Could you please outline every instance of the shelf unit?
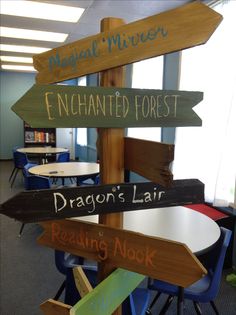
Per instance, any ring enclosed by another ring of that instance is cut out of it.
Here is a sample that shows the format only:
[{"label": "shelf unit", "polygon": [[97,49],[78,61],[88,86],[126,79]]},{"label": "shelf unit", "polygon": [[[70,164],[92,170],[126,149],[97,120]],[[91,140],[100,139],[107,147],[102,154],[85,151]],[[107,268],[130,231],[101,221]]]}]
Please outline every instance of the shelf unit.
[{"label": "shelf unit", "polygon": [[24,145],[25,147],[34,146],[50,146],[55,147],[56,145],[56,128],[31,128],[28,124],[24,122]]}]

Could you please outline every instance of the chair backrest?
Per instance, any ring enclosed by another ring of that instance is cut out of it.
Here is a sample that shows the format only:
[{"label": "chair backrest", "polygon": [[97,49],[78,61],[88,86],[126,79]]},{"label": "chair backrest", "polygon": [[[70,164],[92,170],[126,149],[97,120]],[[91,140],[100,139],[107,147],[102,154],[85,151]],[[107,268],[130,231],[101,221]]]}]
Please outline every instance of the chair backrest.
[{"label": "chair backrest", "polygon": [[67,267],[68,268],[70,268],[76,265],[82,265],[84,261],[84,258],[67,253],[63,252],[64,251],[55,250],[55,263],[57,268],[60,273],[65,274],[66,274]]},{"label": "chair backrest", "polygon": [[26,154],[21,152],[15,151],[14,150],[13,155],[14,163],[16,168],[23,169],[26,164],[28,164],[28,159]]},{"label": "chair backrest", "polygon": [[217,244],[214,248],[210,253],[210,259],[212,263],[212,264],[207,267],[209,275],[210,274],[212,274],[212,279],[211,284],[209,288],[205,294],[209,295],[207,299],[212,300],[215,298],[218,293],[220,286],[221,279],[224,261],[227,249],[228,248],[231,237],[232,232],[229,230],[223,227],[221,227],[221,235],[219,240]]},{"label": "chair backrest", "polygon": [[57,155],[57,159],[56,162],[69,162],[70,160],[70,153],[68,152],[62,152],[64,153],[60,153]]},{"label": "chair backrest", "polygon": [[26,176],[25,180],[27,181],[27,184],[25,184],[25,188],[27,186],[28,188],[26,189],[30,190],[47,189],[51,188],[51,186],[49,178],[41,176],[29,175],[31,176]]}]

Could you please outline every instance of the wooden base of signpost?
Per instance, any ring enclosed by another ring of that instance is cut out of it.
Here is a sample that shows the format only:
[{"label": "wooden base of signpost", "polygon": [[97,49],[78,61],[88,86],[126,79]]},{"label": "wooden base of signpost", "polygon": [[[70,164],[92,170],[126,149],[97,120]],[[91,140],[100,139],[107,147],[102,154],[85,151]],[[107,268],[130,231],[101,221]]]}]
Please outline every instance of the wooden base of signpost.
[{"label": "wooden base of signpost", "polygon": [[[103,128],[99,130],[99,146],[100,168],[101,183],[106,184],[115,183],[124,181],[124,129],[109,129]],[[109,87],[124,87],[124,67],[120,67],[118,68],[110,69],[101,73],[100,82],[100,86]],[[123,228],[123,213],[117,213],[115,214],[99,215],[99,223],[108,225],[112,227],[116,227]],[[126,23],[121,19],[115,18],[106,18],[101,21],[101,32],[108,31]],[[114,270],[114,267],[102,262],[99,266],[99,280],[103,280],[105,278]],[[122,313],[121,305],[112,315],[121,315]]]}]

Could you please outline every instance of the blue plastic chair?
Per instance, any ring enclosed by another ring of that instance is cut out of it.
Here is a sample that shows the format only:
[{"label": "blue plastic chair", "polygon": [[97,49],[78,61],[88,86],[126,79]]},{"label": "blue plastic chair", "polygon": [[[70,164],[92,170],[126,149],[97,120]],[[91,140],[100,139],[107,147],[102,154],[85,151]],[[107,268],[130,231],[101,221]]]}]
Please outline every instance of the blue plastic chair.
[{"label": "blue plastic chair", "polygon": [[21,152],[16,151],[18,150],[13,150],[13,155],[14,167],[12,172],[9,178],[9,182],[11,182],[11,188],[12,188],[19,170],[23,170],[25,168],[29,168],[37,165],[38,164],[29,163],[29,161],[26,154]]},{"label": "blue plastic chair", "polygon": [[[65,275],[67,274],[67,270],[68,268],[72,268],[77,265],[82,265],[84,261],[85,260],[81,257],[66,253],[62,251],[56,250],[55,251],[55,264],[59,272]],[[58,300],[62,293],[66,287],[66,281],[65,279],[59,288],[54,298],[54,300]]]},{"label": "blue plastic chair", "polygon": [[[232,232],[225,228],[221,227],[221,236],[215,247],[204,256],[202,262],[205,266],[208,272],[208,274],[201,279],[190,286],[184,289],[184,299],[191,300],[193,301],[194,307],[197,314],[202,314],[199,302],[200,303],[210,303],[212,307],[215,312],[215,314],[219,314],[215,304],[213,301],[216,297],[219,291],[224,261],[227,248],[229,244]],[[178,296],[179,290],[177,286],[168,283],[163,281],[155,280],[151,280],[148,286],[149,289],[154,290],[158,292],[148,309],[147,308],[146,314],[152,314],[151,310],[161,294],[164,293],[169,295],[160,313],[161,314],[165,314],[172,301],[174,297]]]},{"label": "blue plastic chair", "polygon": [[[73,267],[80,265],[85,273],[92,287],[96,286],[98,282],[97,275],[97,265],[83,265],[84,259],[80,257],[69,254],[56,250],[55,253],[55,261],[57,269],[63,274],[65,275],[65,279],[54,298],[56,300],[59,298],[65,288],[64,303],[72,306],[76,304],[81,298],[75,284],[73,272]],[[131,294],[122,304],[122,313],[125,315],[144,315],[149,302],[150,294],[149,290],[140,288],[136,288]]]},{"label": "blue plastic chair", "polygon": [[[30,174],[27,167],[29,166],[27,165],[25,165],[25,166],[22,170],[24,178],[24,184],[25,190],[33,190],[46,189],[50,189],[51,187],[50,181],[49,178],[41,176],[31,175]],[[26,223],[22,223],[19,234],[18,236],[21,237],[25,224]]]},{"label": "blue plastic chair", "polygon": [[70,152],[68,151],[69,152],[64,152],[57,154],[57,157],[56,162],[58,163],[65,162],[69,162],[70,160]]}]

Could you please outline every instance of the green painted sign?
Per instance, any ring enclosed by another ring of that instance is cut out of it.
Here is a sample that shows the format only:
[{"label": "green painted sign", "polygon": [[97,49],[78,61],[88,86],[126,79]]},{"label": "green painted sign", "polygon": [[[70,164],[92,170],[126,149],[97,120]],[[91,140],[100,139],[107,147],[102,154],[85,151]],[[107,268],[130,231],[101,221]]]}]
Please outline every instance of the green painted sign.
[{"label": "green painted sign", "polygon": [[70,315],[111,315],[117,308],[129,295],[140,283],[145,277],[145,276],[119,268],[117,269],[104,280],[82,299],[78,303],[74,305],[70,311]]},{"label": "green painted sign", "polygon": [[32,127],[72,127],[102,127],[107,128],[144,127],[166,127],[189,126],[200,126],[202,123],[200,118],[192,109],[195,105],[202,101],[203,97],[203,92],[196,92],[164,90],[118,88],[90,87],[67,86],[56,85],[35,85],[13,105],[12,110]]}]

